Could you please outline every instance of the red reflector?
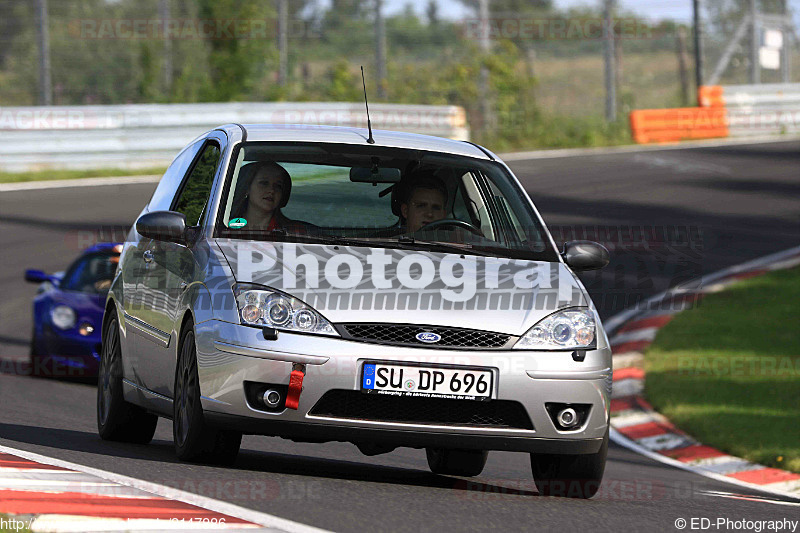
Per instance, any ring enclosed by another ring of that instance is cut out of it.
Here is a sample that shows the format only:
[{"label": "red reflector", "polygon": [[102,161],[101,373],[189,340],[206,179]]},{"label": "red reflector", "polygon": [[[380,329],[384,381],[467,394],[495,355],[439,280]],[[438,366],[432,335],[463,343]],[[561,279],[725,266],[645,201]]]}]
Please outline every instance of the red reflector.
[{"label": "red reflector", "polygon": [[299,399],[302,389],[304,374],[301,370],[293,370],[290,374],[290,381],[287,396],[285,402],[286,408],[290,409],[297,410],[299,405]]}]

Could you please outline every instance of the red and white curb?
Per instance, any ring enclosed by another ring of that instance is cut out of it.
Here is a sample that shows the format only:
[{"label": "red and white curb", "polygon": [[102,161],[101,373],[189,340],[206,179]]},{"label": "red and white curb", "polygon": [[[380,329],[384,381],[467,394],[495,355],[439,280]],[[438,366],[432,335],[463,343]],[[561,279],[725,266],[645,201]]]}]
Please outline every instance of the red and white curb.
[{"label": "red and white curb", "polygon": [[700,443],[676,427],[651,407],[643,397],[645,375],[642,351],[652,343],[659,329],[668,323],[675,314],[694,305],[705,294],[719,291],[738,281],[772,271],[800,266],[800,246],[708,275],[686,287],[669,290],[650,298],[640,308],[620,313],[605,323],[613,353],[613,389],[611,403],[611,438],[617,443],[659,461],[715,479],[800,500],[800,474],[767,467],[732,456]]},{"label": "red and white curb", "polygon": [[324,530],[176,489],[0,445],[0,512],[11,516],[17,523],[22,522],[35,532],[141,531],[236,530],[260,531],[267,527],[271,531],[304,532],[323,532]]}]

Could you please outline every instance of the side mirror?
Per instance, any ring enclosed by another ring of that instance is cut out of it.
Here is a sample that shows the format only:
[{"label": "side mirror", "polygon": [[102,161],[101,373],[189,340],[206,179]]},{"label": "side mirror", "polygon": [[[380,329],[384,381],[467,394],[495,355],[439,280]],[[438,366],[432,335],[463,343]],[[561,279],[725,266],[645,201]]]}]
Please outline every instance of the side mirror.
[{"label": "side mirror", "polygon": [[142,215],[136,222],[136,229],[139,234],[145,237],[160,241],[172,242],[183,245],[187,244],[186,231],[185,215],[181,213],[170,211],[155,211]]},{"label": "side mirror", "polygon": [[33,283],[50,282],[56,284],[61,280],[56,276],[48,275],[42,271],[33,269],[29,269],[25,271],[25,281]]},{"label": "side mirror", "polygon": [[610,258],[608,250],[600,244],[592,241],[571,241],[564,244],[564,249],[562,255],[566,263],[575,271],[581,271],[601,269],[608,265]]}]

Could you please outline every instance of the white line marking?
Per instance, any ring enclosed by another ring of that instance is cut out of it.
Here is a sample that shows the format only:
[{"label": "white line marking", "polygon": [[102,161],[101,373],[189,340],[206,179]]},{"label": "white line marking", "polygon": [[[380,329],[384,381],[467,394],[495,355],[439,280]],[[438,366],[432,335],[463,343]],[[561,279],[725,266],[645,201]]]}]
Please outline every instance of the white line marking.
[{"label": "white line marking", "polygon": [[644,382],[640,379],[629,378],[629,379],[618,380],[613,382],[612,399],[630,396],[640,395],[643,391],[644,387]]},{"label": "white line marking", "polygon": [[125,519],[53,514],[55,515],[40,515],[33,520],[32,531],[38,532],[71,533],[121,531],[192,531],[197,529],[204,530],[247,529],[258,528],[257,525],[172,521],[168,519]]},{"label": "white line marking", "polygon": [[0,183],[0,192],[10,192],[48,189],[59,188],[82,187],[134,184],[147,183],[145,184],[156,183],[161,179],[162,175],[144,175],[138,176],[133,176],[88,178],[57,180],[34,181],[7,183]]},{"label": "white line marking", "polygon": [[718,481],[735,485],[749,489],[772,494],[800,501],[800,494],[793,494],[782,491],[769,488],[769,486],[761,486],[712,472],[699,470],[687,464],[655,452],[651,451],[626,437],[612,427],[610,430],[610,438],[616,444],[661,463],[666,464],[705,477]]},{"label": "white line marking", "polygon": [[613,368],[618,369],[634,367],[643,367],[644,355],[638,351],[632,351],[619,354],[613,354]]},{"label": "white line marking", "polygon": [[645,327],[647,328],[636,329],[624,332],[616,335],[609,340],[609,344],[613,346],[629,342],[642,341],[652,341],[656,336],[660,328],[654,327]]},{"label": "white line marking", "polygon": [[607,147],[566,149],[540,150],[497,154],[504,161],[515,161],[541,159],[563,158],[568,157],[645,152],[714,147],[779,143],[800,140],[800,136],[793,135],[781,138],[775,137],[755,137],[747,139],[716,139],[710,140],[688,141],[666,145],[630,145]]},{"label": "white line marking", "polygon": [[705,491],[701,490],[699,493],[706,496],[726,498],[755,502],[789,506],[800,506],[800,502],[790,502],[768,498],[755,496],[751,496],[719,491]]},{"label": "white line marking", "polygon": [[147,481],[141,480],[59,459],[49,457],[35,453],[6,446],[0,444],[0,452],[16,455],[29,460],[91,474],[107,480],[138,489],[169,499],[178,501],[265,526],[291,532],[310,533],[323,533],[325,530],[265,513],[248,509],[240,506]]}]

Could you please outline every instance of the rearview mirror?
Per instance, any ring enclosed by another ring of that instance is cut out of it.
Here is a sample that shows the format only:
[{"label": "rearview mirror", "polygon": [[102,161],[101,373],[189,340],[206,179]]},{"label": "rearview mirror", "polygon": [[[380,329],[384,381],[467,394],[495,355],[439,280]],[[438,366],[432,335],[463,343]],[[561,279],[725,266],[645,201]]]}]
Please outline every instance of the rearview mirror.
[{"label": "rearview mirror", "polygon": [[50,282],[56,284],[61,280],[56,276],[49,275],[42,271],[33,269],[28,269],[25,273],[25,281],[33,283]]},{"label": "rearview mirror", "polygon": [[136,229],[139,234],[145,237],[160,241],[171,242],[183,245],[187,243],[186,236],[186,230],[185,215],[181,213],[170,211],[155,211],[143,215],[136,221]]},{"label": "rearview mirror", "polygon": [[592,241],[571,241],[564,244],[564,249],[562,255],[566,263],[575,271],[581,271],[601,269],[605,267],[610,261],[610,256],[608,250],[600,244]]},{"label": "rearview mirror", "polygon": [[388,167],[352,167],[350,170],[350,181],[354,182],[373,183],[398,183],[401,179],[401,173],[400,169]]}]

